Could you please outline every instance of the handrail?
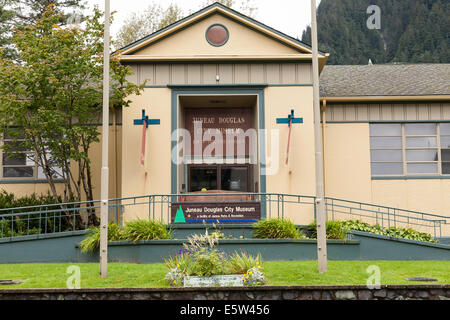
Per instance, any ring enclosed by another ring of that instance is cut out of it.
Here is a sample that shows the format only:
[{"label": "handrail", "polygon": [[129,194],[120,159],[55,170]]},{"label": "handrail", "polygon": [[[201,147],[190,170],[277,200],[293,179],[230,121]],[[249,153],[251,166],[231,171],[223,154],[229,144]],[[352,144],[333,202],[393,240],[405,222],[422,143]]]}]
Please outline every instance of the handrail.
[{"label": "handrail", "polygon": [[372,206],[374,207],[383,208],[391,210],[392,209],[410,213],[411,213],[430,216],[442,218],[446,219],[450,219],[450,217],[423,212],[406,209],[404,209],[392,207],[382,205],[366,203],[364,202],[360,202],[349,200],[342,199],[330,197],[325,197],[326,200],[333,200],[340,201],[357,204],[362,205]]},{"label": "handrail", "polygon": [[[109,199],[109,212],[113,215],[114,221],[120,224],[125,210],[134,206],[146,206],[149,219],[159,219],[170,222],[170,209],[173,202],[178,202],[180,197],[190,197],[201,196],[204,200],[190,201],[184,201],[184,203],[199,203],[211,200],[219,202],[226,202],[226,197],[247,196],[247,198],[229,200],[233,202],[259,201],[265,204],[265,217],[285,217],[290,212],[290,218],[296,209],[288,211],[287,206],[300,205],[310,205],[309,210],[316,215],[316,197],[309,195],[301,195],[277,193],[201,193],[159,194]],[[87,216],[91,214],[97,214],[100,207],[100,200],[86,201],[11,208],[0,208],[0,238],[4,237],[5,231],[12,230],[11,236],[15,236],[15,228],[21,228],[29,234],[31,230],[46,233],[52,233],[70,226],[74,230],[81,230],[76,228],[88,228]],[[441,235],[441,225],[450,224],[450,217],[440,215],[361,202],[331,197],[325,197],[326,213],[336,214],[352,215],[379,220],[395,227],[399,225],[415,225],[433,229],[435,237],[437,232]],[[73,223],[70,222],[68,217],[73,218]],[[63,224],[62,219],[66,219],[66,225]],[[220,201],[213,198],[222,197]],[[48,223],[53,224],[53,226],[48,227]]]}]

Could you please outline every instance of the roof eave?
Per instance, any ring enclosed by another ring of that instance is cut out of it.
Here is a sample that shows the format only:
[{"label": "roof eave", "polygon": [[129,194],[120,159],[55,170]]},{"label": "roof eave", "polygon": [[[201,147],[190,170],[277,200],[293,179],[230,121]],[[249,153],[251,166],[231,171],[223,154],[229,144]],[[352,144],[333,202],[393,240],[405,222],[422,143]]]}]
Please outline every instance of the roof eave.
[{"label": "roof eave", "polygon": [[[312,52],[311,48],[307,45],[298,40],[291,37],[281,32],[262,24],[257,21],[242,14],[234,10],[217,3],[216,3],[204,8],[197,12],[166,27],[121,49],[117,50],[114,54],[121,56],[130,54],[163,38],[168,36],[173,33],[182,28],[216,12],[222,13],[255,29],[290,46],[295,47],[302,51],[306,52],[307,54],[311,54]],[[328,54],[319,51],[319,55],[323,58]]]},{"label": "roof eave", "polygon": [[450,101],[450,95],[385,95],[375,95],[373,96],[330,96],[322,96],[320,101],[333,102],[337,103],[342,102],[396,102],[410,102],[433,101]]}]

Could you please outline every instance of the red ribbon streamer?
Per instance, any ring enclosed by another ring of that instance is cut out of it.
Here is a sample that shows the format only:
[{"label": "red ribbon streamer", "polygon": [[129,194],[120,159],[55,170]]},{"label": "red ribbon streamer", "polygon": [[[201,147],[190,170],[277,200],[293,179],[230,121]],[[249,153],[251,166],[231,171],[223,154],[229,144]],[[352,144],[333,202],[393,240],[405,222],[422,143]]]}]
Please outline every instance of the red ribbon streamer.
[{"label": "red ribbon streamer", "polygon": [[292,127],[292,119],[290,119],[289,122],[289,133],[288,137],[287,152],[286,161],[286,165],[288,165],[289,156],[290,146],[291,131]]},{"label": "red ribbon streamer", "polygon": [[142,145],[140,161],[142,166],[144,166],[145,162],[145,158],[146,140],[146,121],[143,121],[143,130],[142,141]]}]

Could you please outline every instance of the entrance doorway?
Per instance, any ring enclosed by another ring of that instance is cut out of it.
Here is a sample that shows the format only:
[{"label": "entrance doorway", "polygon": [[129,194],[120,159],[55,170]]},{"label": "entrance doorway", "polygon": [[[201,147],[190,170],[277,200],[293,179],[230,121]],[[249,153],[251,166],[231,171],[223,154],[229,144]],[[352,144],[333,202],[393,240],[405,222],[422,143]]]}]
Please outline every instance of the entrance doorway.
[{"label": "entrance doorway", "polygon": [[187,192],[194,192],[215,190],[226,191],[240,192],[242,193],[251,192],[252,181],[252,174],[251,165],[210,165],[206,166],[200,165],[189,165],[189,171],[188,176],[189,178]]},{"label": "entrance doorway", "polygon": [[181,193],[200,193],[206,191],[220,193],[248,193],[259,192],[259,177],[258,130],[258,95],[184,95],[179,97],[179,103],[180,109],[178,127],[186,129],[189,134],[190,142],[182,140],[190,145],[183,148],[183,164],[178,166],[178,185]]}]

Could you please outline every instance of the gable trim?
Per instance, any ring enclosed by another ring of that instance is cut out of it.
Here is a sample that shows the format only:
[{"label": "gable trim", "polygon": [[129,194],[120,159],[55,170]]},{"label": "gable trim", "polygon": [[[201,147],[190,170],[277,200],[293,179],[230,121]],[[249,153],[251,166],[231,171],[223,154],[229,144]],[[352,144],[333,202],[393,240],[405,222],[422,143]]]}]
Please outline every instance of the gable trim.
[{"label": "gable trim", "polygon": [[[267,26],[234,10],[217,3],[214,4],[199,11],[166,27],[115,52],[115,53],[119,52],[120,55],[128,55],[151,45],[168,37],[177,32],[179,32],[194,24],[199,22],[209,17],[214,14],[219,14],[266,36],[298,51],[302,53],[311,54],[312,52],[311,47],[306,44],[283,33]],[[322,52],[318,52],[323,58],[327,55]]]}]

